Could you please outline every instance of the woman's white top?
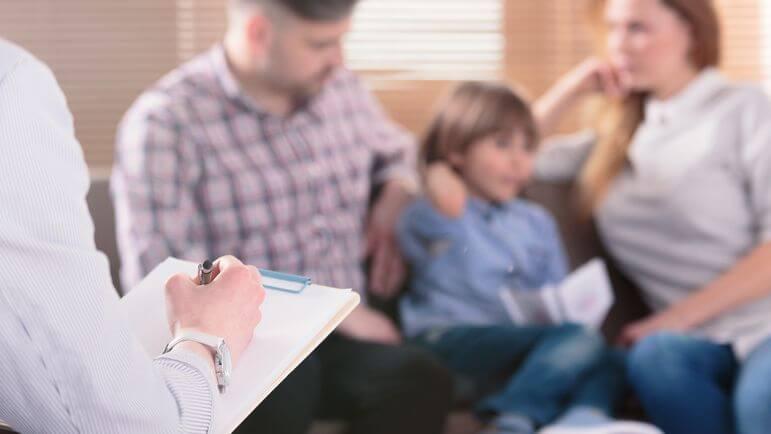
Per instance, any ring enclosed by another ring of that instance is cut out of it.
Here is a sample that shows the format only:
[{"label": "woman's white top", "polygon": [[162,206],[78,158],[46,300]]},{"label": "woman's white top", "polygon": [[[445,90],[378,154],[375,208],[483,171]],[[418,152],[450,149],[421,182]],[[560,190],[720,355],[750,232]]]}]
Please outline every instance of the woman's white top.
[{"label": "woman's white top", "polygon": [[[649,100],[645,106],[645,119],[636,132],[629,151],[627,167],[611,185],[607,196],[596,211],[596,219],[601,238],[622,269],[642,290],[653,310],[660,311],[704,287],[726,272],[757,247],[771,240],[771,102],[760,87],[731,83],[714,69],[706,69],[679,94],[665,101]],[[771,298],[766,298],[722,315],[699,328],[696,333],[716,341],[733,343],[738,354],[743,355],[771,334]],[[536,176],[545,180],[570,179],[577,175],[596,141],[593,132],[584,133],[557,139],[546,145],[536,164]]]}]

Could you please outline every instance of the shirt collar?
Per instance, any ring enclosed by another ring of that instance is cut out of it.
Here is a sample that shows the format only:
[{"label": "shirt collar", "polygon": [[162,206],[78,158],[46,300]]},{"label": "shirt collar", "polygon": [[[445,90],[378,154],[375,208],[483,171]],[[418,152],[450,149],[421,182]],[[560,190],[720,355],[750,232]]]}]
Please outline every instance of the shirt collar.
[{"label": "shirt collar", "polygon": [[244,98],[245,94],[240,84],[230,69],[225,53],[224,48],[221,44],[217,44],[211,49],[210,54],[211,63],[216,77],[222,87],[223,91],[230,98],[236,100],[240,100]]},{"label": "shirt collar", "polygon": [[[216,76],[226,96],[232,100],[236,101],[261,116],[268,117],[275,116],[262,107],[244,91],[241,85],[231,70],[229,66],[224,48],[222,44],[217,44],[212,49],[210,53],[211,62]],[[321,95],[320,94],[308,101],[300,108],[290,115],[290,118],[303,113],[307,113],[318,120],[322,118],[321,108],[318,103]],[[326,87],[322,92],[326,92]]]},{"label": "shirt collar", "polygon": [[674,96],[666,100],[662,100],[650,98],[645,102],[645,117],[646,121],[651,121],[655,123],[665,123],[672,119],[678,119],[687,116],[695,111],[714,95],[715,92],[725,85],[726,80],[716,68],[708,67],[701,71],[698,76],[689,83],[684,89]]},{"label": "shirt collar", "polygon": [[508,203],[494,203],[477,198],[478,197],[469,196],[467,203],[468,210],[473,213],[480,215],[486,220],[490,220],[498,214],[503,212],[507,207]]}]

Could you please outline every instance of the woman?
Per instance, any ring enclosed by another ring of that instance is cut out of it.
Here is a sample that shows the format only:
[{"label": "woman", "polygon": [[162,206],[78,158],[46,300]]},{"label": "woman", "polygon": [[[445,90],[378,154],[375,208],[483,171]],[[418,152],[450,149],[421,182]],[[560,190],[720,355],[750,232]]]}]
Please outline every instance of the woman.
[{"label": "woman", "polygon": [[639,285],[655,314],[624,329],[622,340],[631,347],[627,374],[651,419],[667,433],[762,433],[771,428],[771,341],[771,222],[771,103],[759,88],[731,83],[714,68],[719,62],[719,28],[715,10],[709,0],[606,0],[597,5],[604,19],[607,60],[590,59],[565,76],[537,102],[535,109],[544,134],[548,134],[565,114],[586,95],[602,93],[609,104],[595,131],[545,144],[536,167],[541,178],[577,176],[583,205],[595,217],[601,237],[624,271]]}]

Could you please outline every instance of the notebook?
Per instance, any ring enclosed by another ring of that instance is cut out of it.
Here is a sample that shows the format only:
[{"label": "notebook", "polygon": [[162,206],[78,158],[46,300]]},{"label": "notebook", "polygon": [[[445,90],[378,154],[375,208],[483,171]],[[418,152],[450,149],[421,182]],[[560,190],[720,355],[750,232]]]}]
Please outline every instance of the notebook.
[{"label": "notebook", "polygon": [[[266,298],[261,310],[264,318],[255,330],[253,341],[243,354],[231,377],[231,385],[225,393],[218,396],[219,401],[215,418],[215,433],[230,433],[326,338],[359,303],[359,295],[352,291],[311,284],[298,292],[275,289],[266,289]],[[130,326],[151,358],[158,356],[171,338],[167,323],[164,292],[164,284],[168,277],[176,273],[195,274],[198,264],[169,258],[158,266],[141,282],[120,301]]]},{"label": "notebook", "polygon": [[614,301],[614,295],[605,263],[599,259],[594,259],[572,273],[557,286],[547,286],[536,290],[504,289],[499,294],[503,304],[514,322],[521,325],[550,325],[566,323],[582,324],[598,330],[602,325]]}]

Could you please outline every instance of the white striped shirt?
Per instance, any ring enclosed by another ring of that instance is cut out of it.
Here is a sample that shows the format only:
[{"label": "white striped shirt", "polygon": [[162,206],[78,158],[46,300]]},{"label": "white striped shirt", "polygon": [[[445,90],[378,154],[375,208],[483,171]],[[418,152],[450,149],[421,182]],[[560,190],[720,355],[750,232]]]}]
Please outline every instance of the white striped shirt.
[{"label": "white striped shirt", "polygon": [[0,39],[0,143],[3,153],[0,163],[0,346],[0,418],[22,433],[134,433],[211,432],[213,424],[215,385],[209,364],[195,354],[178,351],[151,361],[130,332],[119,310],[117,293],[112,286],[106,257],[95,249],[92,224],[85,199],[89,184],[87,170],[64,97],[50,69],[20,48]]}]

